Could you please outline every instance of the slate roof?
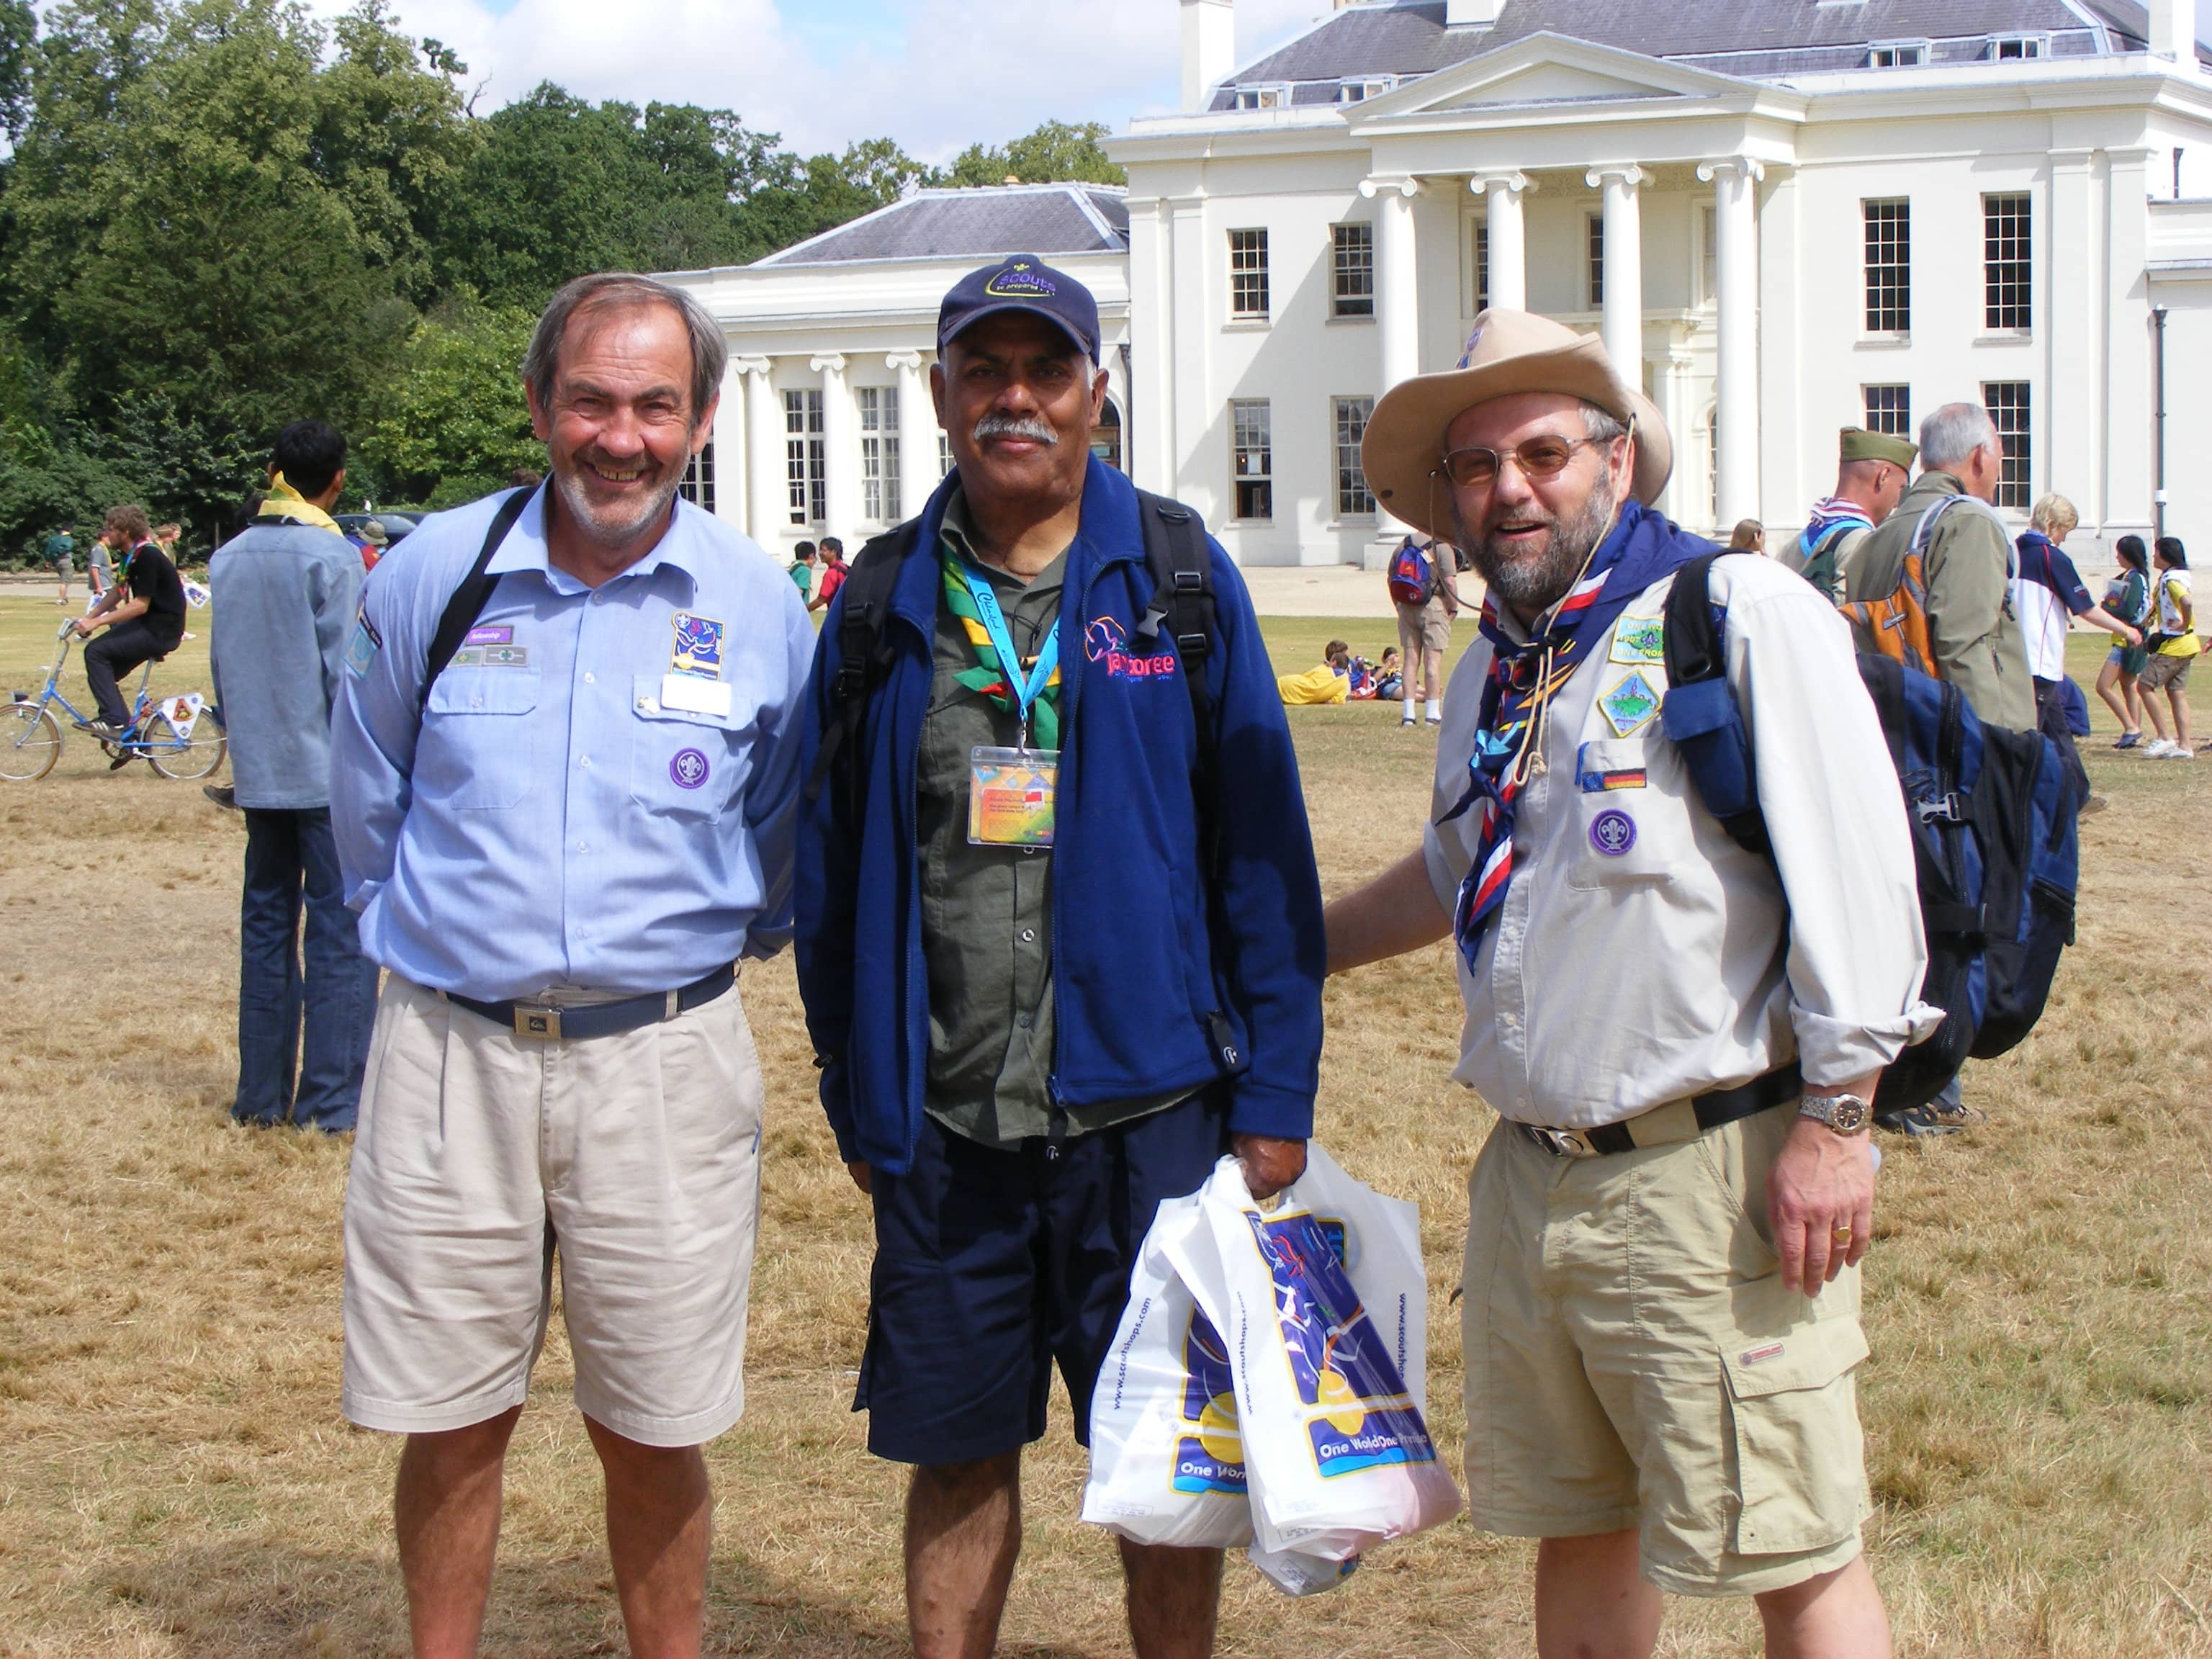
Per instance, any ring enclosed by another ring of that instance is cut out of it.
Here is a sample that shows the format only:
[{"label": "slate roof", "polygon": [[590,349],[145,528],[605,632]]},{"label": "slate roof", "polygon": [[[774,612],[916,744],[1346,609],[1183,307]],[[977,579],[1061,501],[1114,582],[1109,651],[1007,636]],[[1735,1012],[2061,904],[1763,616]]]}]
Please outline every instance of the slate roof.
[{"label": "slate roof", "polygon": [[1128,221],[1123,191],[1117,187],[1071,183],[969,189],[926,190],[757,262],[759,267],[776,268],[890,260],[977,258],[1024,252],[1043,256],[1127,252]]},{"label": "slate roof", "polygon": [[1237,86],[1291,83],[1293,106],[1335,103],[1342,79],[1388,75],[1423,76],[1538,33],[1547,32],[1751,79],[1866,67],[1868,46],[1874,41],[1927,40],[1936,63],[1980,61],[1991,33],[2048,34],[2052,57],[2145,51],[2148,13],[2136,0],[1868,0],[1848,5],[1796,0],[1505,0],[1494,26],[1446,30],[1444,0],[1388,0],[1350,6],[1276,52],[1238,71],[1214,96],[1213,110],[1232,110]]}]

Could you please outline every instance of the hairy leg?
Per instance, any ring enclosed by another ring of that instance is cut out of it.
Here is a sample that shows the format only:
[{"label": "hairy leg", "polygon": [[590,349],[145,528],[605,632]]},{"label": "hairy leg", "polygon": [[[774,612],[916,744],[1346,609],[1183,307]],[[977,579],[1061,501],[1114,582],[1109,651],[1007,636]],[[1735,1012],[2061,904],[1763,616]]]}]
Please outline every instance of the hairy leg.
[{"label": "hairy leg", "polygon": [[905,1562],[908,1621],[917,1659],[991,1659],[1020,1543],[1019,1452],[980,1462],[916,1468],[910,1486],[906,1518]]},{"label": "hairy leg", "polygon": [[1640,1549],[1637,1532],[1628,1530],[1590,1536],[1543,1540],[1539,1547],[1536,1571],[1536,1629],[1539,1659],[1647,1659],[1656,1644],[1662,1605],[1661,1592],[1640,1576]]},{"label": "hairy leg", "polygon": [[1863,1555],[1842,1569],[1756,1598],[1765,1632],[1767,1659],[1889,1659],[1891,1650],[1889,1626],[1881,1596]]},{"label": "hairy leg", "polygon": [[1214,1645],[1224,1559],[1220,1550],[1140,1546],[1121,1540],[1120,1548],[1127,1589],[1127,1607],[1135,1659],[1210,1659]]},{"label": "hairy leg", "polygon": [[504,1453],[521,1408],[518,1406],[494,1418],[460,1430],[408,1436],[400,1462],[394,1504],[398,1553],[408,1600],[414,1659],[474,1659],[484,1616],[500,1525]]},{"label": "hairy leg", "polygon": [[629,1439],[587,1417],[586,1423],[605,1471],[606,1516],[611,1559],[633,1659],[697,1659],[702,1638],[704,1593],[710,1545],[711,1504],[708,1472],[700,1448],[651,1448]]}]

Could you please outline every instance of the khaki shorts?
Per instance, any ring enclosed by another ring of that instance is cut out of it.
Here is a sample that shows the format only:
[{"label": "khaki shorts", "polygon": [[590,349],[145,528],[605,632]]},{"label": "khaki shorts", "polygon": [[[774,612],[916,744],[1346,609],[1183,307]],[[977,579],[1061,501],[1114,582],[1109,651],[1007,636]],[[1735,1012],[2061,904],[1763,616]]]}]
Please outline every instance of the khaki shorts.
[{"label": "khaki shorts", "polygon": [[671,1020],[616,1036],[563,1042],[524,1038],[394,975],[383,990],[374,1031],[345,1204],[343,1413],[362,1427],[398,1432],[436,1432],[479,1423],[522,1402],[547,1328],[556,1238],[577,1405],[592,1420],[642,1444],[682,1448],[722,1434],[739,1418],[749,1284],[757,1223],[763,1090],[757,1054],[736,989]]},{"label": "khaki shorts", "polygon": [[1486,1143],[1473,1172],[1463,1304],[1470,1518],[1490,1531],[1522,1537],[1570,1537],[1638,1529],[1644,1577],[1666,1591],[1693,1595],[1755,1595],[1842,1567],[1857,1555],[1868,1499],[1852,1371],[1868,1351],[1859,1321],[1859,1273],[1848,1269],[1813,1301],[1783,1288],[1765,1223],[1767,1173],[1796,1117],[1784,1107],[1710,1132],[1694,1141],[1601,1157],[1559,1158],[1502,1123]]},{"label": "khaki shorts", "polygon": [[1441,604],[1433,601],[1425,606],[1396,605],[1400,647],[1406,657],[1409,687],[1412,674],[1425,651],[1433,655],[1440,664],[1450,644],[1451,617]]},{"label": "khaki shorts", "polygon": [[2185,687],[2194,656],[2170,655],[2162,653],[2150,653],[2138,677],[2139,686],[2146,691]]}]

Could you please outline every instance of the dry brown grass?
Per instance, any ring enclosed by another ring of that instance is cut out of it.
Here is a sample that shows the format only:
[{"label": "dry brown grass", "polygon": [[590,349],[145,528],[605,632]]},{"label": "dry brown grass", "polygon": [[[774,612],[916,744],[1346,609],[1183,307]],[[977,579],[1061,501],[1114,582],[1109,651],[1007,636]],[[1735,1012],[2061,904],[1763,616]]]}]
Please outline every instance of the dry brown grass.
[{"label": "dry brown grass", "polygon": [[[239,825],[137,766],[113,778],[76,738],[55,777],[0,794],[0,976],[9,1041],[0,1086],[0,1655],[197,1658],[401,1654],[404,1628],[386,1516],[394,1443],[346,1427],[337,1416],[340,1145],[228,1126]],[[1906,1653],[1950,1656],[2212,1654],[2212,1222],[2201,902],[2212,863],[2207,771],[2114,758],[2100,744],[2091,763],[2115,810],[2089,822],[2083,929],[2046,1027],[2021,1053],[1969,1074],[1987,1129],[1927,1151],[1892,1146],[1867,1294],[1874,1346],[1863,1389],[1878,1499],[1873,1555]],[[864,1325],[866,1224],[820,1122],[787,964],[746,979],[772,1097],[746,1420],[712,1449],[720,1509],[711,1607],[714,1651],[830,1659],[902,1652],[897,1545],[900,1475],[866,1457],[848,1401]],[[1435,1426],[1448,1443],[1460,1433],[1455,1279],[1468,1167],[1489,1116],[1443,1080],[1455,1047],[1456,999],[1443,948],[1331,985],[1322,1134],[1351,1170],[1422,1204],[1431,1272]],[[1458,1527],[1381,1553],[1340,1593],[1294,1604],[1234,1569],[1223,1652],[1296,1657],[1528,1653],[1527,1550]],[[556,1326],[517,1442],[487,1652],[507,1656],[621,1652],[587,1450]],[[1323,872],[1340,891],[1410,845],[1425,805],[1431,744],[1369,708],[1297,714]],[[1068,1658],[1124,1651],[1108,1543],[1073,1519],[1083,1466],[1062,1422],[1030,1461],[1027,1551],[1007,1626],[1006,1652]],[[1664,1652],[1703,1656],[1757,1650],[1747,1610],[1673,1603]],[[24,684],[54,611],[26,589],[0,596],[0,686]],[[1320,640],[1376,624],[1271,624],[1285,667],[1317,661]],[[160,672],[173,690],[204,682],[203,641]]]}]

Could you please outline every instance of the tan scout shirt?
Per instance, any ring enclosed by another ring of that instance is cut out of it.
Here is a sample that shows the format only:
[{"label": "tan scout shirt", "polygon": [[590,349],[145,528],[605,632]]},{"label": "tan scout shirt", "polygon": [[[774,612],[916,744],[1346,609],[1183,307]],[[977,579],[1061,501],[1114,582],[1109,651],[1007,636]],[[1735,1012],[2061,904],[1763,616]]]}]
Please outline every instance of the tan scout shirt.
[{"label": "tan scout shirt", "polygon": [[1947,495],[1959,500],[1936,524],[1923,550],[1927,615],[1938,674],[1956,685],[1981,720],[2017,730],[2035,730],[2038,714],[2023,635],[2011,600],[2014,548],[2010,535],[1992,508],[1966,495],[1958,479],[1947,473],[1926,472],[1915,481],[1895,511],[1856,551],[1845,572],[1847,600],[1885,598],[1899,586],[1905,555],[1922,517]]},{"label": "tan scout shirt", "polygon": [[[1762,805],[1777,859],[1741,848],[1698,799],[1680,752],[1661,735],[1656,708],[1668,680],[1653,644],[1671,578],[1639,595],[1554,701],[1542,773],[1520,797],[1515,874],[1473,969],[1458,963],[1467,1014],[1456,1077],[1508,1118],[1568,1130],[1616,1122],[1668,1102],[1747,1081],[1797,1058],[1808,1082],[1838,1085],[1886,1065],[1942,1018],[1918,998],[1926,955],[1903,797],[1872,705],[1857,675],[1847,624],[1809,585],[1763,557],[1735,556],[1715,563],[1711,592],[1726,608],[1727,675],[1752,736]],[[1490,646],[1469,649],[1453,674],[1445,702],[1431,820],[1447,814],[1465,792]],[[1477,813],[1430,828],[1425,853],[1436,897],[1449,911],[1477,849]],[[1614,787],[1585,787],[1586,775],[1611,775]]]}]

